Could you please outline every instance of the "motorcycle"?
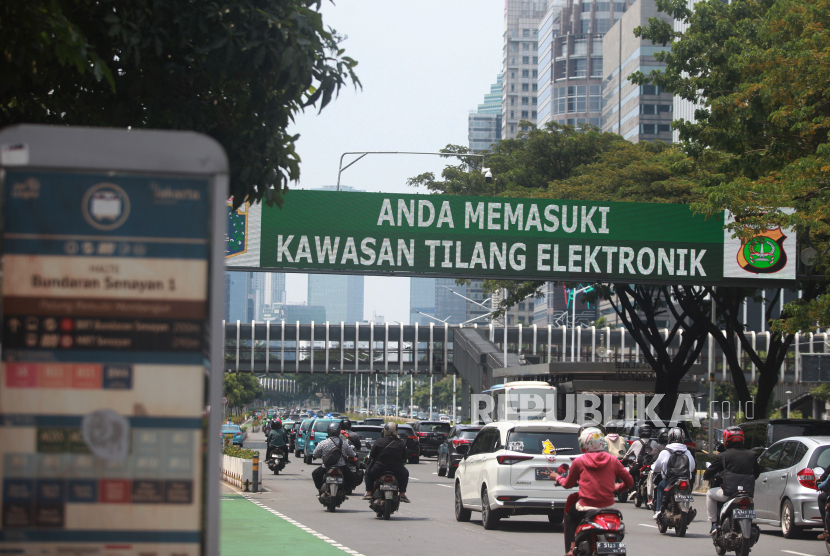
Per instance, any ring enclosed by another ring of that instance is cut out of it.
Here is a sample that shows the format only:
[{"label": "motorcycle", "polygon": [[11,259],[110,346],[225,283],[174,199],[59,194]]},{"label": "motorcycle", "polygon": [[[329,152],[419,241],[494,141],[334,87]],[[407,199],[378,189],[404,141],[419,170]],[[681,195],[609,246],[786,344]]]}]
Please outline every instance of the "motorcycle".
[{"label": "motorcycle", "polygon": [[617,510],[609,508],[603,508],[588,511],[585,517],[575,530],[575,556],[588,556],[612,554],[617,555],[626,555],[626,547],[624,542],[625,527],[622,521],[622,514]]},{"label": "motorcycle", "polygon": [[324,476],[324,482],[319,491],[318,501],[326,507],[327,511],[333,512],[344,502],[346,497],[343,472],[336,468],[328,468]]},{"label": "motorcycle", "polygon": [[285,455],[280,449],[276,449],[272,455],[272,457],[266,462],[269,469],[276,475],[284,468],[286,464],[285,459]]},{"label": "motorcycle", "polygon": [[644,464],[640,469],[640,474],[632,488],[633,492],[632,496],[635,506],[639,508],[644,504],[648,507],[651,502],[648,497],[648,479],[651,468],[651,464]]},{"label": "motorcycle", "polygon": [[357,458],[352,459],[347,461],[348,466],[352,472],[355,478],[354,484],[347,487],[346,490],[346,495],[351,495],[355,488],[359,488],[363,481],[365,473],[365,465],[362,463],[358,463]]},{"label": "motorcycle", "polygon": [[751,548],[758,542],[760,534],[760,528],[752,523],[756,516],[753,499],[745,494],[738,493],[725,502],[718,513],[718,520],[716,532],[712,539],[718,556],[722,556],[728,551],[735,551],[737,556],[747,556]]},{"label": "motorcycle", "polygon": [[676,479],[667,486],[664,490],[663,502],[657,522],[658,529],[661,533],[665,533],[669,527],[674,528],[676,536],[681,537],[685,536],[688,525],[692,520],[696,514],[696,510],[691,507],[693,500],[693,496],[689,492],[690,482],[685,479]]},{"label": "motorcycle", "polygon": [[[637,485],[633,485],[630,489],[618,492],[614,495],[619,503],[623,503],[627,502],[632,491]],[[630,468],[632,464],[631,460],[622,459],[621,463],[626,469]],[[616,478],[614,483],[619,484],[623,482],[618,478]]]},{"label": "motorcycle", "polygon": [[400,496],[397,478],[392,473],[385,473],[375,481],[373,493],[373,498],[370,502],[370,506],[377,516],[385,520],[389,519],[392,513],[396,512],[399,508],[400,504]]}]

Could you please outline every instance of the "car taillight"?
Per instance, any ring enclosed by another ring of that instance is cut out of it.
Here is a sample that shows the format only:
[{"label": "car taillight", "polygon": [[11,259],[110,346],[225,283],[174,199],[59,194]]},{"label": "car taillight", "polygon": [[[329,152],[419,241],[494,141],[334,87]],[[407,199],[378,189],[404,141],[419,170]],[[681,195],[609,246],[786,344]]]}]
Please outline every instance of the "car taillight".
[{"label": "car taillight", "polygon": [[459,445],[466,444],[470,444],[470,441],[466,439],[453,439],[452,441],[453,447],[457,448]]},{"label": "car taillight", "polygon": [[800,485],[814,490],[818,490],[816,483],[815,472],[810,468],[805,468],[797,473],[797,479]]},{"label": "car taillight", "polygon": [[311,431],[309,436],[309,440],[311,440],[311,441],[315,440],[315,436],[314,431]]},{"label": "car taillight", "polygon": [[532,459],[532,456],[526,456],[506,455],[502,455],[497,457],[498,463],[504,465],[512,465],[521,461]]},{"label": "car taillight", "polygon": [[415,433],[420,437],[426,437],[428,433],[420,432]]},{"label": "car taillight", "polygon": [[418,439],[418,437],[416,436],[408,436],[407,438],[411,440],[413,440],[417,441]]}]

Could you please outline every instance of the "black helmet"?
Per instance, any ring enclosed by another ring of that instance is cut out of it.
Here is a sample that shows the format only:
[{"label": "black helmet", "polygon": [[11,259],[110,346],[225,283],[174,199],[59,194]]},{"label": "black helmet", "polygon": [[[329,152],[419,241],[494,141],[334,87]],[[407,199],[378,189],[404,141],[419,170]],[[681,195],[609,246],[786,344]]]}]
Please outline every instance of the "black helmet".
[{"label": "black helmet", "polygon": [[669,444],[668,443],[669,429],[664,427],[658,430],[657,436],[657,440],[658,444],[663,445]]},{"label": "black helmet", "polygon": [[682,429],[678,427],[674,427],[669,431],[668,438],[669,443],[682,443],[684,440],[684,434]]},{"label": "black helmet", "polygon": [[653,430],[652,426],[648,424],[643,424],[639,429],[639,439],[650,439],[652,435]]},{"label": "black helmet", "polygon": [[351,423],[350,419],[346,417],[346,418],[341,419],[340,423],[341,429],[342,430],[347,431],[351,430]]},{"label": "black helmet", "polygon": [[333,422],[328,425],[327,429],[327,433],[329,437],[335,437],[339,436],[340,432],[340,422]]}]

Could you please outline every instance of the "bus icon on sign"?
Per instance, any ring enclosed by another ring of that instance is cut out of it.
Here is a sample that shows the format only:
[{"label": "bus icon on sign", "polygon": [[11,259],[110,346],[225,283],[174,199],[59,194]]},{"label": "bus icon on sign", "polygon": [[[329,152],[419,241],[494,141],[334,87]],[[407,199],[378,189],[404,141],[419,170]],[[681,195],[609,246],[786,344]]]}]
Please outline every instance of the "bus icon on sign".
[{"label": "bus icon on sign", "polygon": [[121,226],[128,218],[130,211],[130,201],[125,191],[120,187],[112,183],[99,183],[88,190],[84,196],[82,204],[82,208],[85,219],[94,228],[105,231],[113,230]]}]

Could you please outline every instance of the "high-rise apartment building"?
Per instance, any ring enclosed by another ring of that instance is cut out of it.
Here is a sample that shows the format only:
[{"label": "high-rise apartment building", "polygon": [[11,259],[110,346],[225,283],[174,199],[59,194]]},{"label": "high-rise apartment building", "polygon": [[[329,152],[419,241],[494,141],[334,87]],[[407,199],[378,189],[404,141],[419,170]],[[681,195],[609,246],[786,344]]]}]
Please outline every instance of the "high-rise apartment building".
[{"label": "high-rise apartment building", "polygon": [[[684,120],[690,122],[696,122],[695,110],[703,107],[703,102],[695,103],[678,97],[674,97],[673,106],[673,119],[678,120]],[[674,20],[673,25],[675,32],[685,32],[688,28],[688,23],[680,20]],[[676,130],[672,130],[672,138],[673,142],[680,142],[679,132]],[[699,0],[687,0],[687,6],[689,10],[694,10],[694,5]]]},{"label": "high-rise apartment building", "polygon": [[474,151],[488,151],[493,144],[501,139],[502,103],[502,74],[498,74],[496,83],[491,86],[490,92],[484,96],[484,103],[478,105],[477,109],[470,112],[468,116],[468,140],[469,148]]},{"label": "high-rise apartment building", "polygon": [[654,70],[662,70],[666,66],[655,59],[655,54],[660,51],[669,50],[670,46],[653,45],[650,40],[640,39],[634,35],[634,29],[640,26],[648,26],[650,17],[673,23],[669,15],[658,11],[654,0],[637,0],[606,35],[603,48],[604,56],[604,88],[603,131],[616,133],[633,142],[660,140],[666,142],[672,142],[671,122],[674,118],[674,96],[661,90],[655,85],[635,85],[628,80],[628,76],[639,70],[646,74]]},{"label": "high-rise apartment building", "polygon": [[519,0],[505,0],[505,24],[503,52],[502,128],[501,137],[505,139],[515,138],[520,130],[519,122],[524,119],[535,125],[537,118],[537,99],[538,57],[537,48],[539,23],[547,10],[547,1]]},{"label": "high-rise apartment building", "polygon": [[606,34],[625,12],[631,0],[609,1],[575,0],[551,0],[548,9],[539,25],[538,126],[551,121],[567,125],[590,124],[601,128],[603,123],[602,104],[603,68],[607,65],[604,59],[604,44],[607,40]]}]

